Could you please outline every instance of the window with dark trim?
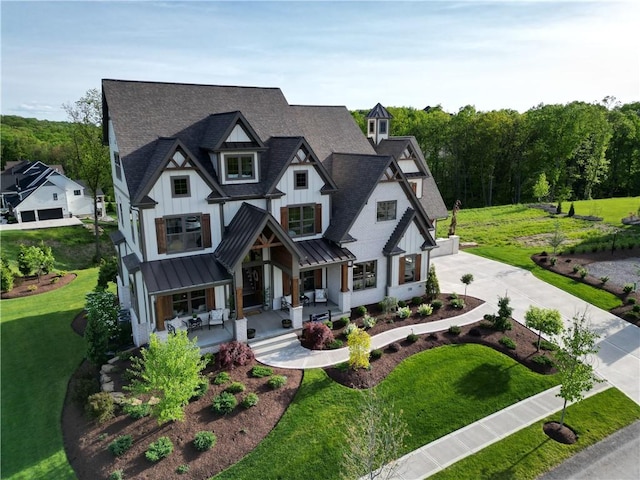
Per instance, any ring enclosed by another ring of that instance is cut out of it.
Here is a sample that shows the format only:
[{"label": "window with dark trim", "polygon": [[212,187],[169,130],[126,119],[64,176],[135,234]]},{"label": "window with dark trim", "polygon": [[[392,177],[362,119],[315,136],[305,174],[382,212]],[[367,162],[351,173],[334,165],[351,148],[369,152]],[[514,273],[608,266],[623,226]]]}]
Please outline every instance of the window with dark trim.
[{"label": "window with dark trim", "polygon": [[166,237],[167,253],[174,253],[198,249],[202,248],[202,238],[201,215],[196,214],[194,215],[188,215],[177,217],[171,217],[165,218]]},{"label": "window with dark trim", "polygon": [[181,197],[190,197],[190,184],[188,176],[172,176],[170,180],[171,184],[172,197],[176,198]]},{"label": "window with dark trim", "polygon": [[81,190],[74,190],[74,192],[73,192],[75,196],[80,196],[81,194]]},{"label": "window with dark trim", "polygon": [[307,189],[308,187],[308,172],[306,171],[295,171],[294,174],[294,188],[297,189]]},{"label": "window with dark trim", "polygon": [[368,125],[369,134],[374,134],[375,132],[375,120],[369,120]]},{"label": "window with dark trim", "polygon": [[254,156],[251,154],[234,154],[232,155],[224,155],[226,180],[246,180],[255,179],[256,175],[254,169]]},{"label": "window with dark trim", "polygon": [[53,193],[53,200],[56,201],[58,200],[58,195],[57,193]]},{"label": "window with dark trim", "polygon": [[406,255],[404,258],[404,274],[403,272],[404,278],[404,283],[407,283],[416,281],[416,265],[417,255],[413,254],[411,255]]},{"label": "window with dark trim", "polygon": [[396,220],[396,209],[397,203],[396,199],[391,201],[383,201],[377,202],[377,221],[381,221]]},{"label": "window with dark trim", "polygon": [[[300,278],[302,287],[300,291],[302,292],[314,290],[316,287],[315,281],[316,277],[315,270],[308,270],[306,271],[300,272]],[[320,288],[320,286],[317,287]]]},{"label": "window with dark trim", "polygon": [[316,228],[315,213],[316,207],[313,203],[309,205],[292,206],[288,207],[288,228],[289,235],[294,236],[311,235],[316,233]]},{"label": "window with dark trim", "polygon": [[382,134],[386,134],[387,132],[387,120],[382,119],[379,123],[379,133]]},{"label": "window with dark trim", "polygon": [[115,173],[117,178],[117,179],[121,180],[122,178],[122,170],[120,157],[118,152],[114,152]]},{"label": "window with dark trim", "polygon": [[353,291],[375,288],[377,283],[377,260],[354,264],[353,271]]},{"label": "window with dark trim", "polygon": [[199,312],[202,312],[206,310],[206,302],[205,289],[200,290],[196,290],[175,294],[172,295],[172,308],[174,316],[179,316],[188,315]]}]

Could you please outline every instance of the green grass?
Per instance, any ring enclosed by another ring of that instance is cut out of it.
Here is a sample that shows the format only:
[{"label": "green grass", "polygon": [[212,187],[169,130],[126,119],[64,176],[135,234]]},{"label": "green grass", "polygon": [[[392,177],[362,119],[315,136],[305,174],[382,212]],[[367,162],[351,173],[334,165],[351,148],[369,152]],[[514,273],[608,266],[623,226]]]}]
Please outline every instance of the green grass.
[{"label": "green grass", "polygon": [[[442,347],[415,355],[404,361],[377,388],[383,398],[394,402],[396,409],[401,410],[410,434],[405,447],[407,452],[529,396],[552,387],[558,382],[555,376],[544,376],[532,372],[506,356],[480,345],[457,345]],[[307,479],[328,479],[339,478],[339,465],[342,453],[346,447],[344,434],[346,426],[352,420],[361,400],[361,393],[334,383],[322,370],[306,370],[298,393],[278,425],[258,447],[237,464],[218,475],[216,479],[290,478],[291,472],[304,472]]]},{"label": "green grass", "polygon": [[[615,226],[622,226],[621,219],[627,217],[632,213],[637,214],[640,207],[640,197],[623,197],[621,198],[615,198],[575,201],[574,203],[575,213],[578,215],[588,215],[602,217],[605,223]],[[563,205],[563,212],[568,212],[571,202],[565,202]]]},{"label": "green grass", "polygon": [[84,357],[85,347],[83,339],[73,332],[70,326],[72,319],[83,309],[85,293],[93,290],[97,280],[97,268],[78,272],[78,277],[68,285],[54,291],[30,297],[1,301],[1,365],[2,371],[1,386],[2,420],[1,457],[2,478],[15,479],[50,478],[62,479],[75,477],[64,452],[60,420],[61,412],[69,378]]},{"label": "green grass", "polygon": [[522,430],[462,460],[429,478],[436,480],[471,478],[522,480],[536,478],[579,451],[603,439],[616,431],[640,418],[640,407],[617,389],[611,388],[567,408],[566,423],[579,434],[579,441],[572,445],[562,445],[548,438],[542,430],[542,426],[546,421],[559,419],[558,415],[553,415]]}]

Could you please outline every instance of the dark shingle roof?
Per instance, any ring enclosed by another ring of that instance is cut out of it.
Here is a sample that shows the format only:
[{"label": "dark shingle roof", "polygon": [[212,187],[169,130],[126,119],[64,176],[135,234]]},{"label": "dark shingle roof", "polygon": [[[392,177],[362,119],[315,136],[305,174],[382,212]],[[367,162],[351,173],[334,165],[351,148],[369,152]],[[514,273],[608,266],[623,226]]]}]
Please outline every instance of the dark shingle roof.
[{"label": "dark shingle roof", "polygon": [[223,284],[231,282],[231,277],[211,255],[192,255],[141,263],[140,267],[148,292],[152,294],[184,290]]},{"label": "dark shingle roof", "polygon": [[376,103],[378,104],[367,114],[366,118],[383,118],[390,119],[394,117],[380,104],[380,103]]}]

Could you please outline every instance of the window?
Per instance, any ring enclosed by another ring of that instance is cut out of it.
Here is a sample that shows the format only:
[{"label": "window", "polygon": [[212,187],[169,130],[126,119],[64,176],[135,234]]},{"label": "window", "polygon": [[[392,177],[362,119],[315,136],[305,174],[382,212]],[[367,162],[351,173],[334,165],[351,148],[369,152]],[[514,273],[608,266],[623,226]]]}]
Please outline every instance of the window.
[{"label": "window", "polygon": [[369,120],[368,125],[369,130],[369,134],[374,134],[375,132],[375,120],[371,119],[373,120]]},{"label": "window", "polygon": [[251,153],[247,155],[224,155],[225,162],[226,174],[226,180],[246,180],[255,178],[254,165],[254,157]]},{"label": "window", "polygon": [[80,196],[81,194],[81,190],[74,190],[74,195],[76,196]]},{"label": "window", "polygon": [[294,174],[294,188],[297,189],[307,189],[308,187],[308,172],[306,171],[295,171]]},{"label": "window", "polygon": [[387,134],[387,120],[382,119],[379,123],[379,133],[382,134]]},{"label": "window", "polygon": [[180,252],[202,248],[202,240],[201,215],[190,215],[188,216],[166,218],[166,238],[167,252],[170,253]]},{"label": "window", "polygon": [[121,180],[122,178],[122,172],[121,163],[119,155],[119,153],[115,152],[114,153],[115,172],[117,179]]},{"label": "window", "polygon": [[178,316],[189,315],[196,312],[206,311],[205,289],[202,290],[195,290],[172,295],[172,307],[174,316]]},{"label": "window", "polygon": [[56,201],[58,200],[58,195],[57,193],[53,193],[53,200]]},{"label": "window", "polygon": [[397,203],[396,199],[391,201],[385,201],[377,202],[377,221],[381,221],[396,220],[396,209]]},{"label": "window", "polygon": [[414,253],[414,255],[408,255],[404,257],[404,266],[403,271],[404,279],[404,283],[412,282],[416,281],[416,263],[417,257]]},{"label": "window", "polygon": [[293,236],[310,235],[316,233],[315,222],[315,205],[300,205],[302,206],[288,207],[288,229],[289,235]]},{"label": "window", "polygon": [[368,289],[376,287],[377,279],[376,277],[377,261],[372,261],[354,264],[353,271],[353,291]]},{"label": "window", "polygon": [[176,176],[171,178],[172,197],[190,197],[190,191],[189,176]]},{"label": "window", "polygon": [[314,270],[309,270],[307,271],[300,272],[300,276],[301,282],[302,287],[300,291],[303,292],[313,290],[317,287],[315,282],[316,275]]}]

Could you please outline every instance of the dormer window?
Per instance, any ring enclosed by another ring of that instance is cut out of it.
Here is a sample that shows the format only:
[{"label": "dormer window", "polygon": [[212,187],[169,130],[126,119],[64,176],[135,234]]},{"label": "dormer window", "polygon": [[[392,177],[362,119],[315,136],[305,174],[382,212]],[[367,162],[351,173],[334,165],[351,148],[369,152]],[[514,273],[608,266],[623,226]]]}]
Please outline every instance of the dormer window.
[{"label": "dormer window", "polygon": [[249,181],[257,179],[257,174],[256,155],[252,153],[241,154],[237,153],[223,154],[225,173],[224,177],[227,182]]},{"label": "dormer window", "polygon": [[375,121],[374,119],[370,119],[368,123],[369,134],[371,135],[375,134]]},{"label": "dormer window", "polygon": [[383,135],[386,134],[387,134],[387,120],[385,119],[380,119],[379,124],[379,133]]}]

